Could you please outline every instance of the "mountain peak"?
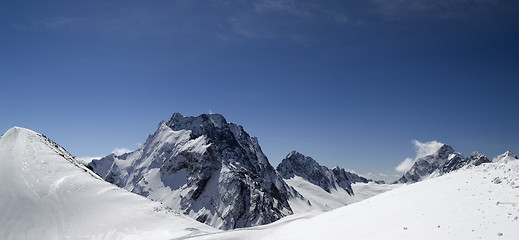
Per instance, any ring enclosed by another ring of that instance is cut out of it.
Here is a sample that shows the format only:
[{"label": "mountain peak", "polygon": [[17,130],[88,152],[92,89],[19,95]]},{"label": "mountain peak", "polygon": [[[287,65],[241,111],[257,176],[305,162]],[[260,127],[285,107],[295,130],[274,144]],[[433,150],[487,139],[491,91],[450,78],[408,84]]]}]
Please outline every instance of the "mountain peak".
[{"label": "mountain peak", "polygon": [[351,195],[354,193],[350,185],[355,182],[368,182],[368,180],[353,173],[348,172],[341,168],[337,167],[331,169],[321,165],[315,160],[312,157],[306,156],[294,150],[288,154],[276,168],[283,178],[288,179],[298,176],[320,187],[327,192],[330,193],[331,189],[336,189],[339,187],[347,191]]},{"label": "mountain peak", "polygon": [[171,119],[178,118],[183,118],[184,117],[181,113],[177,112],[176,112],[172,115]]},{"label": "mountain peak", "polygon": [[[442,144],[440,148],[434,153],[418,158],[410,169],[398,180],[394,183],[410,183],[417,182],[426,178],[439,175],[456,170],[472,162],[470,159],[457,152],[450,146],[446,144]],[[479,164],[485,161],[486,157],[482,156],[474,156],[473,164]]]},{"label": "mountain peak", "polygon": [[219,128],[223,128],[229,124],[224,117],[220,114],[202,114],[196,117],[192,116],[184,116],[177,112],[172,115],[171,119],[167,122],[167,126],[176,131],[184,129],[185,130],[190,130],[196,135],[200,135],[209,129]]},{"label": "mountain peak", "polygon": [[[25,146],[29,144],[37,139],[41,136],[45,138],[44,136],[33,131],[28,129],[16,126],[11,128],[3,134],[0,138],[1,143],[5,146],[7,146],[12,149],[13,148],[18,144],[20,147]],[[17,143],[22,143],[20,144]]]},{"label": "mountain peak", "polygon": [[29,129],[23,128],[24,127],[13,126],[13,127],[6,131],[2,136],[16,136],[16,137],[21,133],[30,134],[34,135],[37,134],[37,133]]},{"label": "mountain peak", "polygon": [[517,156],[510,151],[508,150],[502,155],[509,156],[515,158],[517,158]]},{"label": "mountain peak", "polygon": [[308,157],[302,154],[296,150],[291,151],[288,155],[284,158],[296,158],[300,160],[304,160],[305,158],[309,158],[306,160],[308,160],[312,159],[313,160],[311,157]]},{"label": "mountain peak", "polygon": [[510,161],[513,161],[518,159],[518,157],[510,151],[506,151],[506,152],[497,156],[492,159],[492,162],[501,162],[506,163]]},{"label": "mountain peak", "polygon": [[434,155],[441,158],[446,158],[451,154],[455,153],[455,150],[450,146],[446,144],[443,144],[439,149],[438,151],[433,154]]},{"label": "mountain peak", "polygon": [[263,154],[256,138],[250,137],[241,126],[227,122],[221,114],[202,114],[195,117],[174,113],[168,122],[161,122],[154,134],[150,135],[140,149],[121,156],[110,155],[99,160],[92,161],[90,166],[106,180],[135,193],[160,201],[173,209],[187,214],[199,221],[223,229],[230,229],[270,223],[292,213],[288,199],[298,193],[287,185],[268,161],[267,157]]}]

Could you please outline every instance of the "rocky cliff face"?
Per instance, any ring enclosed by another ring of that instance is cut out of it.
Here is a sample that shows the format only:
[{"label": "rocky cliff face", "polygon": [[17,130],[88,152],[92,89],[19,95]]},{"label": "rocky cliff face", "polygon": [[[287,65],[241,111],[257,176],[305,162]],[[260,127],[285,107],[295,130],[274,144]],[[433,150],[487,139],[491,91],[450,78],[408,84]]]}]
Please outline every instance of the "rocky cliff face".
[{"label": "rocky cliff face", "polygon": [[347,191],[350,195],[354,194],[351,185],[352,183],[361,182],[367,183],[369,180],[354,173],[348,172],[341,168],[337,167],[330,169],[324,166],[319,165],[313,158],[304,155],[294,150],[293,152],[289,153],[276,168],[283,178],[288,179],[295,176],[299,176],[320,187],[324,190],[329,193],[331,189],[336,189],[339,187]]},{"label": "rocky cliff face", "polygon": [[203,114],[197,117],[185,117],[176,112],[168,122],[161,122],[154,134],[149,136],[145,143],[137,150],[120,156],[110,155],[99,160],[92,161],[90,165],[95,172],[108,181],[133,192],[162,202],[173,209],[191,216],[201,222],[223,229],[230,229],[270,223],[292,213],[288,198],[300,196],[295,190],[287,185],[275,170],[261,150],[256,138],[248,135],[241,126],[226,121],[224,117],[218,114]]}]

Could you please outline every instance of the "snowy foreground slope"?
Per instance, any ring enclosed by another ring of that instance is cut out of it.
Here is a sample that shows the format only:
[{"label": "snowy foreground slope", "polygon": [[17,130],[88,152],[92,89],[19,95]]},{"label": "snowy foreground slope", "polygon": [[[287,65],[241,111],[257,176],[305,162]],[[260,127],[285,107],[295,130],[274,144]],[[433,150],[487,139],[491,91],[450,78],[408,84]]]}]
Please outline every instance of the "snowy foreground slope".
[{"label": "snowy foreground slope", "polygon": [[421,239],[519,239],[519,161],[515,158],[505,156],[505,160],[492,163],[485,163],[478,166],[469,166],[439,177],[404,186],[381,194],[366,200],[343,207],[313,217],[307,216],[263,226],[220,233],[195,236],[193,239],[355,239],[368,239],[372,240],[381,239],[408,239],[412,240]]},{"label": "snowy foreground slope", "polygon": [[41,134],[23,128],[15,127],[7,131],[0,139],[0,239],[167,239],[185,236],[196,233],[217,231],[191,219],[174,213],[158,203],[128,192],[104,181],[79,163],[61,147]]}]

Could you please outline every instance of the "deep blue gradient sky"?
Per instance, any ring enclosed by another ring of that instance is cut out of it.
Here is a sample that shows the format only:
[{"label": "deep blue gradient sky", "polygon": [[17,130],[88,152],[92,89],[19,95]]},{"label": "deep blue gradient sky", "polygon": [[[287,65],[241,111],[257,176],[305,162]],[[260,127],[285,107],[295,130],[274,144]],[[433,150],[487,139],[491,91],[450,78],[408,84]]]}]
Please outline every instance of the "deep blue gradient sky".
[{"label": "deep blue gradient sky", "polygon": [[45,134],[77,156],[103,156],[118,148],[135,148],[153,132],[160,121],[169,119],[175,111],[189,116],[212,112],[224,114],[228,121],[240,124],[252,135],[256,136],[274,166],[290,151],[296,149],[331,167],[336,165],[362,173],[397,174],[394,168],[405,158],[414,156],[412,140],[445,142],[464,154],[477,150],[491,157],[508,150],[519,153],[519,99],[519,2],[499,0],[412,0],[294,1],[288,0],[227,1],[20,1],[0,2],[0,131],[4,132],[16,124]]}]

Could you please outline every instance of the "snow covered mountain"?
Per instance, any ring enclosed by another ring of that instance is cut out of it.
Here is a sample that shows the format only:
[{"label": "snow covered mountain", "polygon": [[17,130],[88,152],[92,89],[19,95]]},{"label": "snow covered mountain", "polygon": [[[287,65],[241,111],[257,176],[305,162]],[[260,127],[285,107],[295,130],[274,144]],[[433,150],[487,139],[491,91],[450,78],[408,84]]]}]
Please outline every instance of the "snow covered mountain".
[{"label": "snow covered mountain", "polygon": [[216,230],[172,211],[158,203],[119,188],[104,181],[76,160],[63,148],[43,135],[21,127],[13,127],[0,137],[0,239],[165,239],[185,236],[201,232],[215,232]]},{"label": "snow covered mountain", "polygon": [[435,152],[417,159],[411,168],[398,180],[394,183],[414,183],[430,177],[439,176],[459,169],[468,165],[478,165],[489,162],[487,157],[477,152],[473,152],[470,158],[465,157],[461,153],[455,152],[451,146],[444,144]]},{"label": "snow covered mountain", "polygon": [[493,158],[492,161],[492,162],[501,163],[506,163],[508,162],[517,160],[518,158],[517,156],[509,151],[506,151],[506,152]]},{"label": "snow covered mountain", "polygon": [[191,239],[345,239],[372,240],[401,239],[405,240],[424,239],[454,239],[458,240],[487,239],[512,240],[519,239],[519,161],[508,153],[508,161],[499,161],[467,166],[439,177],[427,179],[413,184],[406,185],[359,202],[315,216],[307,215],[281,222],[259,227],[242,229],[230,232],[225,232],[196,236]]},{"label": "snow covered mountain", "polygon": [[320,187],[327,192],[331,192],[331,189],[337,190],[337,188],[341,188],[348,192],[350,196],[354,194],[351,186],[352,183],[359,182],[367,183],[369,180],[354,173],[348,172],[341,168],[337,167],[330,169],[317,163],[313,158],[304,155],[296,151],[292,151],[283,159],[276,169],[284,179],[289,179],[298,176]]},{"label": "snow covered mountain", "polygon": [[108,181],[133,192],[161,202],[173,209],[188,215],[199,221],[221,229],[231,229],[265,224],[270,223],[293,213],[287,199],[301,197],[298,193],[284,182],[281,176],[277,173],[261,150],[256,138],[248,135],[241,126],[226,121],[224,117],[218,114],[203,114],[197,117],[185,117],[176,112],[168,122],[161,122],[156,130],[138,150],[118,156],[110,155],[99,160],[94,160],[89,164],[95,172]]},{"label": "snow covered mountain", "polygon": [[299,192],[305,198],[291,198],[289,202],[295,214],[300,214],[315,210],[322,211],[329,211],[356,202],[363,200],[399,186],[384,184],[379,184],[356,174],[337,167],[331,169],[321,165],[311,157],[302,154],[296,151],[291,151],[281,162],[276,169],[288,184]]}]

